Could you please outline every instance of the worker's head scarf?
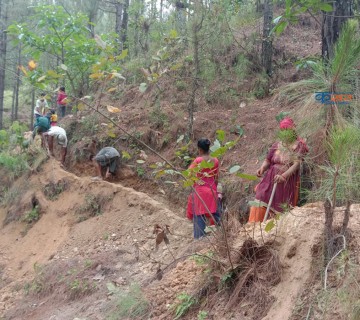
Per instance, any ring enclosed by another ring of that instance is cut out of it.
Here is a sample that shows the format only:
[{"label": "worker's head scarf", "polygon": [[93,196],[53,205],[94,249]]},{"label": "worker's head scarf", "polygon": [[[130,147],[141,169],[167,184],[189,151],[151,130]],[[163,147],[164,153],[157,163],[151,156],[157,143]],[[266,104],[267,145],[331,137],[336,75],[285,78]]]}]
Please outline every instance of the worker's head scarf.
[{"label": "worker's head scarf", "polygon": [[294,122],[291,118],[287,117],[282,120],[281,119],[279,126],[280,124],[280,129],[295,129],[296,127],[296,126]]}]

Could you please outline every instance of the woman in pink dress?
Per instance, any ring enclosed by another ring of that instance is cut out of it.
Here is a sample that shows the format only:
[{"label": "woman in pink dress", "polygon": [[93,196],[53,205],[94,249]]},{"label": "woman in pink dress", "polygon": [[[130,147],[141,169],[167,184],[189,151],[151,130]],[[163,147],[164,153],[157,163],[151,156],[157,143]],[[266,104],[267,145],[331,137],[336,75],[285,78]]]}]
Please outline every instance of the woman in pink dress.
[{"label": "woman in pink dress", "polygon": [[[197,239],[205,236],[205,231],[207,219],[214,219],[216,223],[219,223],[220,215],[217,209],[218,199],[217,190],[217,186],[219,175],[219,162],[217,158],[211,157],[209,153],[210,145],[210,141],[207,139],[200,139],[197,144],[199,156],[194,160],[188,169],[195,169],[197,180],[192,187],[196,190],[189,195],[187,209],[187,217],[191,220],[193,220],[194,228],[194,238]],[[206,163],[206,166],[200,166],[201,163]]]},{"label": "woman in pink dress", "polygon": [[[292,207],[296,206],[299,197],[300,175],[300,164],[304,155],[308,152],[308,148],[303,140],[296,135],[295,128],[295,124],[291,118],[285,118],[280,123],[280,130],[279,135],[280,141],[273,144],[270,149],[262,165],[257,171],[257,176],[260,177],[264,176],[260,183],[255,188],[256,194],[255,199],[268,204],[273,189],[274,183],[278,183],[276,189],[271,205],[271,212],[283,212],[285,207]],[[266,212],[266,207],[259,205],[250,208],[249,222],[262,222]]]}]

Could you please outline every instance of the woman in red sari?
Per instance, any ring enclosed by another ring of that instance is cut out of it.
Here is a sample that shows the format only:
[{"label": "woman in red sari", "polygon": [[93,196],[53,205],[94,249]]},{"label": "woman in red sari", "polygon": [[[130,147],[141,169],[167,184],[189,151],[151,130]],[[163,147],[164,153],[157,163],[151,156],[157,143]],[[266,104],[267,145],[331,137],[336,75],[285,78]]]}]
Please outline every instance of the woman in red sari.
[{"label": "woman in red sari", "polygon": [[[283,212],[285,207],[292,207],[296,206],[299,197],[300,175],[300,164],[304,155],[308,152],[308,148],[303,140],[296,136],[295,125],[291,118],[285,118],[280,123],[280,130],[279,135],[280,141],[273,144],[268,153],[262,165],[257,171],[257,176],[261,177],[265,174],[262,180],[255,188],[256,194],[255,199],[267,204],[270,199],[274,184],[277,183],[276,190],[271,205],[271,212]],[[262,222],[266,212],[266,207],[259,205],[260,206],[251,207],[250,210],[249,222]]]},{"label": "woman in red sari", "polygon": [[[216,224],[221,219],[217,209],[218,200],[217,187],[219,173],[219,162],[217,158],[214,158],[209,155],[210,143],[209,139],[200,139],[197,144],[199,156],[194,160],[188,169],[194,169],[200,167],[199,171],[195,170],[197,179],[193,186],[196,192],[193,192],[189,195],[187,209],[187,217],[191,220],[193,220],[194,226],[194,238],[197,239],[205,236],[206,220],[209,219],[215,219]],[[200,164],[206,162],[208,167],[201,166]]]}]

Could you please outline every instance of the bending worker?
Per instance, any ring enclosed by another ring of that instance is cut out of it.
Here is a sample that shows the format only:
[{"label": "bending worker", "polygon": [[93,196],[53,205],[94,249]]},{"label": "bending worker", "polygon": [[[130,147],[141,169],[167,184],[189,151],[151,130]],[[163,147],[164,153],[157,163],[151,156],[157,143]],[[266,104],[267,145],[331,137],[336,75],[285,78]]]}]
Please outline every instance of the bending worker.
[{"label": "bending worker", "polygon": [[61,155],[61,163],[63,164],[65,163],[65,159],[67,152],[67,144],[68,142],[66,132],[64,129],[58,126],[51,126],[49,130],[43,134],[47,137],[49,150],[51,156],[54,156],[53,146],[54,138],[56,139],[58,144],[62,147],[61,150],[60,157]]},{"label": "bending worker", "polygon": [[96,169],[96,172],[97,176],[93,177],[92,180],[101,180],[103,179],[102,174],[102,168],[106,168],[105,180],[106,179],[112,177],[116,175],[117,168],[120,157],[119,153],[115,148],[111,147],[105,147],[99,151],[96,156],[92,155],[91,155],[89,160],[93,162]]}]

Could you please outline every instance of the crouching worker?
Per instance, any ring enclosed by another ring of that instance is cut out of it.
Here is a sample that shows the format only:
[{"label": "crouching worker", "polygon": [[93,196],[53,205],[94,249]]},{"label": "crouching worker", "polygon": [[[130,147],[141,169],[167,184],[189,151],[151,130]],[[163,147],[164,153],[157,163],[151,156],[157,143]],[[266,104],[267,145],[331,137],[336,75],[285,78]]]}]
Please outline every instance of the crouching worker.
[{"label": "crouching worker", "polygon": [[67,140],[66,131],[62,128],[58,126],[51,126],[51,128],[46,132],[44,134],[47,138],[48,145],[50,154],[52,156],[54,156],[53,146],[54,142],[54,137],[57,141],[57,142],[61,147],[61,151],[60,155],[61,159],[61,164],[63,164],[64,165],[67,152],[67,145],[68,141]]},{"label": "crouching worker", "polygon": [[41,146],[45,148],[47,148],[47,146],[46,142],[44,138],[44,133],[49,130],[50,126],[50,115],[45,116],[37,117],[36,120],[33,131],[32,138],[33,139],[35,138],[36,134],[39,134],[41,137]]},{"label": "crouching worker", "polygon": [[105,179],[112,177],[116,175],[117,168],[120,157],[119,153],[115,148],[111,147],[105,147],[99,151],[96,155],[97,156],[91,155],[89,160],[93,162],[96,169],[96,172],[97,176],[93,177],[92,180],[102,180],[103,178],[102,173],[102,169],[106,167],[106,169]]}]

